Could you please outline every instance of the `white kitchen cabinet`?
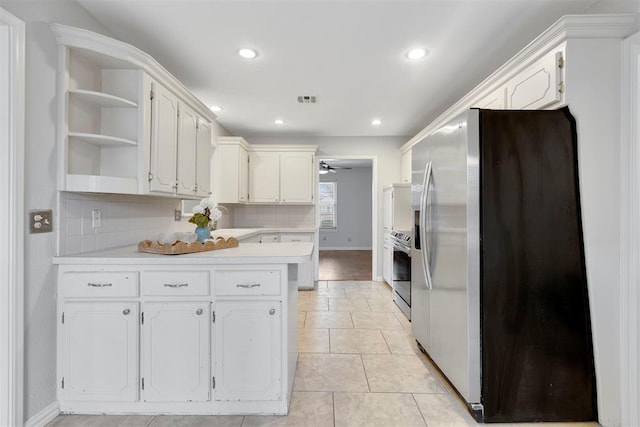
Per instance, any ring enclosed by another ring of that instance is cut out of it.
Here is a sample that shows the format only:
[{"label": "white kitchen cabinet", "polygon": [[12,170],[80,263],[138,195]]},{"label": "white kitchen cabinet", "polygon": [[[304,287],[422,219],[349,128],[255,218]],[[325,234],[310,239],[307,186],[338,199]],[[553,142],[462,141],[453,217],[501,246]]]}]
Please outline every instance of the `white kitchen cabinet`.
[{"label": "white kitchen cabinet", "polygon": [[254,203],[283,204],[314,204],[314,192],[316,177],[314,173],[315,169],[315,147],[311,149],[286,151],[286,149],[280,147],[270,151],[257,150],[249,152],[249,202]]},{"label": "white kitchen cabinet", "polygon": [[280,153],[271,151],[253,151],[249,153],[249,201],[252,203],[280,203]]},{"label": "white kitchen cabinet", "polygon": [[151,122],[151,156],[149,178],[149,191],[154,192],[173,194],[176,190],[176,169],[178,138],[178,98],[161,85],[154,83],[152,87]]},{"label": "white kitchen cabinet", "polygon": [[262,233],[264,234],[260,234],[260,243],[278,243],[281,241],[280,238],[280,234],[278,233]]},{"label": "white kitchen cabinet", "polygon": [[[149,55],[132,46],[99,34],[59,24],[50,24],[60,46],[57,93],[58,124],[57,129],[58,165],[57,188],[61,191],[136,194],[151,194],[190,197],[209,193],[210,177],[200,182],[210,171],[210,163],[206,164],[194,145],[200,136],[198,122],[205,122],[204,132],[211,128],[215,115]],[[178,122],[178,110],[184,110],[184,114]],[[179,147],[179,140],[189,141]],[[205,186],[198,191],[198,184]]]},{"label": "white kitchen cabinet", "polygon": [[215,164],[214,171],[214,196],[217,203],[246,203],[248,200],[249,161],[248,152],[248,145],[244,139],[237,137],[217,137],[217,143]]},{"label": "white kitchen cabinet", "polygon": [[208,198],[211,194],[211,166],[211,160],[213,152],[212,145],[214,129],[211,123],[199,116],[197,125],[196,152],[196,161],[195,165],[196,175],[196,195],[203,198]]},{"label": "white kitchen cabinet", "polygon": [[505,109],[506,101],[506,86],[502,86],[495,90],[475,104],[474,106],[478,108],[485,109]]},{"label": "white kitchen cabinet", "polygon": [[387,231],[393,230],[409,232],[412,226],[411,219],[411,184],[393,184],[383,189],[383,229]]},{"label": "white kitchen cabinet", "polygon": [[[162,86],[156,83],[152,83],[151,124],[151,157],[149,179],[149,191],[153,193],[165,193],[188,197],[194,197],[198,195],[208,196],[210,183],[211,133],[211,126],[205,121],[191,108]],[[203,185],[203,191],[198,191],[199,185]]]},{"label": "white kitchen cabinet", "polygon": [[393,247],[391,243],[388,238],[388,232],[385,232],[385,236],[383,246],[383,279],[390,285],[392,285],[393,273]]},{"label": "white kitchen cabinet", "polygon": [[209,391],[211,386],[209,353],[210,345],[210,301],[188,302],[171,302],[148,302],[144,303],[142,334],[143,350],[142,367],[143,395],[145,401],[164,401],[168,402],[179,401],[209,401]]},{"label": "white kitchen cabinet", "polygon": [[[298,289],[314,289],[315,277],[314,260],[304,263],[298,264],[298,275],[297,279],[298,283]],[[315,233],[280,233],[280,242],[314,242]]]},{"label": "white kitchen cabinet", "polygon": [[281,362],[282,320],[282,311],[281,302],[276,300],[261,301],[249,300],[242,301],[224,300],[215,303],[216,365],[215,371],[216,383],[215,399],[221,401],[250,400],[248,401],[281,400],[283,374]]},{"label": "white kitchen cabinet", "polygon": [[60,391],[61,399],[68,401],[98,401],[131,402],[138,400],[138,342],[139,306],[137,302],[106,302],[102,301],[80,302],[73,301],[64,303],[61,307],[60,322]]},{"label": "white kitchen cabinet", "polygon": [[562,49],[555,49],[548,53],[538,60],[524,69],[508,81],[506,85],[507,97],[507,108],[512,109],[543,109],[563,102],[564,86],[563,76],[564,60],[564,54]]},{"label": "white kitchen cabinet", "polygon": [[314,153],[308,152],[284,152],[280,154],[280,199],[281,203],[299,204],[306,204],[313,203],[314,199],[315,177],[314,170],[315,168]]},{"label": "white kitchen cabinet", "polygon": [[179,104],[178,128],[177,141],[176,192],[179,195],[192,196],[196,193],[196,166],[198,142],[198,132],[199,118],[195,111],[184,104]]},{"label": "white kitchen cabinet", "polygon": [[[212,257],[202,264],[202,253],[193,258],[194,264],[185,263],[185,258],[158,256],[152,262],[150,257],[116,258],[97,257],[94,264],[81,264],[60,265],[58,271],[58,335],[57,372],[60,410],[65,413],[120,413],[265,414],[287,414],[297,359],[296,330],[297,290],[290,278],[286,255],[278,255],[276,264],[256,262],[255,251],[250,250],[250,260],[243,264],[243,257],[227,258]],[[142,260],[142,264],[135,264],[134,259]]]}]

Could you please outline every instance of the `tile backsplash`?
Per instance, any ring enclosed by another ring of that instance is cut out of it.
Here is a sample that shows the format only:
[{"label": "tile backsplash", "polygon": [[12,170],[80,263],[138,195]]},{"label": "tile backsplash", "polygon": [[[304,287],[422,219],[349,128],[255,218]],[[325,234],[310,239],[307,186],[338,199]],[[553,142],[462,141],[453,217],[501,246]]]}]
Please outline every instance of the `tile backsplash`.
[{"label": "tile backsplash", "polygon": [[[137,244],[140,240],[155,239],[161,232],[193,231],[194,226],[184,218],[180,221],[174,221],[174,211],[182,208],[180,199],[145,196],[105,194],[94,194],[58,192],[57,233],[57,254],[62,256],[132,244]],[[218,223],[218,228],[240,228],[269,227],[290,228],[315,226],[315,206],[224,205],[228,211]],[[101,223],[99,227],[92,227],[92,210],[99,210],[101,214]]]},{"label": "tile backsplash", "polygon": [[[174,221],[174,210],[180,208],[180,200],[167,198],[134,196],[130,195],[94,194],[59,192],[59,209],[57,221],[57,252],[60,256],[137,243],[141,240],[154,238],[161,232],[190,229],[194,227],[185,220],[178,222]],[[101,227],[92,228],[92,212],[95,208],[101,212]]]},{"label": "tile backsplash", "polygon": [[226,205],[230,213],[232,220],[232,227],[240,228],[263,227],[295,228],[304,227],[315,227],[316,219],[316,215],[315,206],[309,205],[246,205]]}]

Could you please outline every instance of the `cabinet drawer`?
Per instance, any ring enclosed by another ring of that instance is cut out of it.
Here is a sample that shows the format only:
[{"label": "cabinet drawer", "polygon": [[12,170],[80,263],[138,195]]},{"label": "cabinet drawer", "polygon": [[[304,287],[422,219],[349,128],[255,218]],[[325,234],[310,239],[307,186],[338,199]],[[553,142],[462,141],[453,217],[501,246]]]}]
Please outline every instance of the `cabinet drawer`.
[{"label": "cabinet drawer", "polygon": [[306,234],[284,233],[282,233],[280,239],[281,242],[312,242],[312,235]]},{"label": "cabinet drawer", "polygon": [[184,296],[209,296],[209,271],[149,271],[143,273],[142,286],[143,294],[151,296],[173,296],[177,295]]},{"label": "cabinet drawer", "polygon": [[63,274],[62,281],[62,293],[64,298],[103,297],[138,297],[138,272],[69,272]]},{"label": "cabinet drawer", "polygon": [[231,295],[235,296],[244,295],[250,296],[255,295],[279,295],[281,292],[281,275],[280,271],[274,270],[252,270],[250,271],[216,271],[214,276],[215,294],[219,296]]}]

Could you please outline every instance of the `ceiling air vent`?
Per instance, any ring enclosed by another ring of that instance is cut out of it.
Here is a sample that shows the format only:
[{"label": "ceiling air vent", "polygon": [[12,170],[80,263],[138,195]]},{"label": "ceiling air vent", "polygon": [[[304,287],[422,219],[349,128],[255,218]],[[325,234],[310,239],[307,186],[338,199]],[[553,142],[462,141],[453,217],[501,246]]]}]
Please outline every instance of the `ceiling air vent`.
[{"label": "ceiling air vent", "polygon": [[306,103],[315,104],[316,102],[316,96],[298,96],[297,98],[297,102],[300,103]]}]

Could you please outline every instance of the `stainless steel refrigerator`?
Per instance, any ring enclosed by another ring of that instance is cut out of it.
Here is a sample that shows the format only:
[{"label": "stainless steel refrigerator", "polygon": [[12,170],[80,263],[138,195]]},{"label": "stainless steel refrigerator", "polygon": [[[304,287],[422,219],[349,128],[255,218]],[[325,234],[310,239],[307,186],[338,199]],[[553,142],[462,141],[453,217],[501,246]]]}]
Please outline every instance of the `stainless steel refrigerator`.
[{"label": "stainless steel refrigerator", "polygon": [[488,422],[581,421],[597,419],[596,388],[579,194],[576,126],[568,108],[554,111],[469,110],[443,126],[412,148],[412,201],[414,225],[411,253],[411,314],[413,333],[418,343],[458,391],[476,418]]}]

